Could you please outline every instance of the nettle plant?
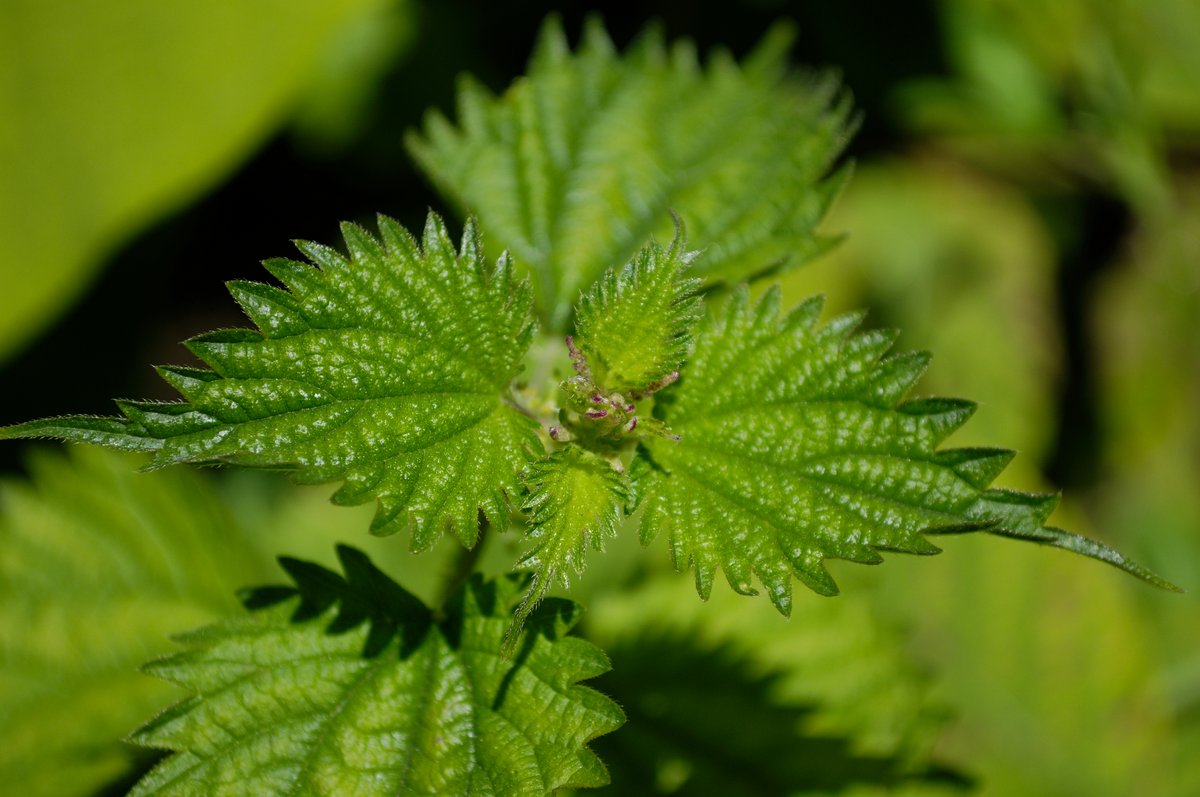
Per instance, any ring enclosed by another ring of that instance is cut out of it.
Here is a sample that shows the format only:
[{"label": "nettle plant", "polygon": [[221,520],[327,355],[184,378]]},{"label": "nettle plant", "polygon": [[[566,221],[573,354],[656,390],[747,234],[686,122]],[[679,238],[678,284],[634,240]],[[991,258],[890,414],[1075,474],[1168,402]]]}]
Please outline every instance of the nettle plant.
[{"label": "nettle plant", "polygon": [[[297,559],[280,559],[294,584],[246,592],[246,613],[181,637],[185,652],[148,664],[148,671],[193,693],[131,736],[135,743],[172,752],[134,788],[134,795],[354,794],[535,795],[607,783],[606,767],[586,744],[623,725],[622,707],[581,682],[610,668],[601,649],[569,633],[582,608],[546,592],[567,581],[628,522],[646,543],[665,537],[676,570],[692,569],[700,598],[708,599],[720,570],[733,591],[754,596],[757,583],[782,615],[792,611],[792,578],[824,596],[838,593],[825,559],[879,564],[882,551],[933,554],[932,536],[980,531],[1060,547],[1109,562],[1162,588],[1172,586],[1098,542],[1046,525],[1056,497],[990,488],[1013,452],[988,448],[939,448],[975,409],[967,400],[907,397],[929,361],[925,353],[891,354],[894,332],[858,332],[861,314],[822,320],[819,297],[786,310],[771,277],[822,252],[834,242],[814,232],[848,170],[830,172],[853,126],[849,103],[831,79],[786,70],[787,31],[777,29],[740,65],[721,53],[702,65],[686,42],[668,47],[652,32],[619,55],[599,25],[590,23],[575,53],[553,21],[547,25],[526,76],[497,98],[467,79],[459,91],[458,127],[436,113],[407,142],[419,165],[468,218],[458,245],[432,211],[419,239],[385,216],[374,233],[343,224],[345,251],[300,241],[303,260],[276,259],[264,264],[283,287],[239,280],[228,287],[255,327],[200,334],[185,344],[208,368],[166,367],[158,371],[184,398],[178,403],[119,401],[121,417],[54,417],[0,430],[1,437],[54,437],[152,454],[150,468],[189,462],[289,469],[301,483],[341,482],[335,504],[377,503],[372,534],[406,533],[416,555],[450,533],[464,549],[439,605],[427,606],[351,547],[339,548],[342,574]],[[495,580],[471,573],[485,535],[506,531],[526,541],[516,573]]]}]

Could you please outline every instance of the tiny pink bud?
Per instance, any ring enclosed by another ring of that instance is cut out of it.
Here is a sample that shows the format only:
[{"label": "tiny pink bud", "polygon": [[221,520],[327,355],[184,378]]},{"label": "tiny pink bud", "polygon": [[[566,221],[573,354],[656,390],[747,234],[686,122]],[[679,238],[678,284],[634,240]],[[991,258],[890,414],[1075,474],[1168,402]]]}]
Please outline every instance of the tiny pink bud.
[{"label": "tiny pink bud", "polygon": [[600,419],[605,417],[609,414],[607,410],[588,410],[585,414],[586,417],[593,419]]}]

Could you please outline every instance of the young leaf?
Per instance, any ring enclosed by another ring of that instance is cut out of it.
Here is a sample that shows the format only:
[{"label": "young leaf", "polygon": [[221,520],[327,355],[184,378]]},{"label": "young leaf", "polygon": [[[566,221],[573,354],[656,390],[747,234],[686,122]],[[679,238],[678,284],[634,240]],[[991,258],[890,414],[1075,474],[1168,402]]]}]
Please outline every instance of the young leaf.
[{"label": "young leaf", "polygon": [[638,391],[660,386],[675,375],[687,357],[693,328],[703,313],[702,303],[696,293],[700,282],[683,274],[698,253],[686,252],[681,230],[677,230],[675,241],[668,250],[652,241],[623,267],[609,269],[580,300],[576,315],[576,340],[592,371],[596,384],[611,391]]},{"label": "young leaf", "polygon": [[529,513],[530,528],[528,535],[534,546],[524,554],[516,566],[533,570],[534,574],[528,595],[517,613],[514,629],[518,629],[549,588],[559,581],[566,583],[571,572],[581,573],[588,548],[602,550],[605,540],[615,536],[630,497],[626,476],[616,471],[608,461],[575,445],[569,446],[532,466],[526,478],[529,494],[523,509]]},{"label": "young leaf", "polygon": [[272,259],[265,265],[288,289],[249,282],[232,282],[229,289],[259,330],[221,330],[193,338],[186,345],[212,369],[162,368],[159,373],[185,397],[185,403],[118,402],[124,418],[73,417],[46,419],[0,430],[0,438],[48,436],[156,453],[153,464],[227,462],[242,465],[294,468],[299,481],[345,480],[333,501],[358,504],[376,497],[379,508],[371,529],[382,535],[412,525],[414,551],[429,548],[448,524],[468,546],[476,538],[478,509],[497,522],[508,517],[505,493],[512,491],[530,450],[540,451],[535,422],[503,401],[532,336],[529,287],[513,277],[510,259],[502,255],[494,270],[485,267],[475,226],[469,221],[457,255],[440,218],[430,213],[421,246],[393,220],[380,216],[381,242],[353,224],[342,225],[350,257],[313,242],[297,243],[311,263]]},{"label": "young leaf", "polygon": [[786,615],[791,609],[791,574],[821,594],[836,594],[836,585],[823,566],[823,559],[840,558],[862,563],[881,563],[880,550],[927,554],[940,551],[924,535],[984,531],[1062,547],[1107,561],[1162,588],[1174,587],[1101,544],[1045,525],[1057,497],[987,489],[1013,455],[998,449],[937,449],[940,443],[971,416],[973,403],[946,399],[902,400],[928,363],[925,354],[885,356],[895,337],[883,331],[852,335],[860,317],[847,315],[817,327],[820,299],[809,300],[785,316],[779,313],[779,292],[774,288],[754,307],[743,288],[701,325],[694,352],[678,385],[662,399],[662,418],[682,439],[677,443],[647,437],[643,442],[646,458],[637,463],[637,494],[646,496],[641,535],[646,542],[666,531],[677,568],[695,565],[698,593],[707,598],[718,566],[736,591],[753,595],[752,575],[761,580],[775,606]]},{"label": "young leaf", "polygon": [[40,452],[30,460],[31,482],[5,481],[0,487],[0,740],[0,784],[26,797],[56,797],[95,794],[129,770],[137,750],[121,743],[131,728],[180,694],[168,685],[137,674],[137,666],[148,657],[168,652],[167,634],[180,627],[211,621],[236,607],[233,590],[268,573],[270,558],[260,555],[198,474],[185,471],[137,473],[138,458],[82,448],[63,453]]},{"label": "young leaf", "polygon": [[565,634],[579,619],[579,606],[563,600],[547,601],[530,620],[514,661],[500,656],[500,645],[525,578],[513,575],[489,583],[474,575],[439,618],[352,548],[338,549],[345,576],[297,560],[281,559],[297,588],[263,588],[247,595],[251,614],[183,636],[189,651],[148,665],[149,672],[193,691],[195,696],[163,713],[133,736],[135,743],[177,751],[136,786],[133,795],[330,794],[545,795],[560,787],[603,785],[608,773],[585,743],[623,723],[622,710],[597,692],[576,683],[607,671],[609,661],[596,646]]},{"label": "young leaf", "polygon": [[693,270],[705,283],[734,282],[810,259],[830,243],[814,232],[842,181],[824,177],[849,135],[849,104],[831,77],[799,77],[788,72],[785,59],[792,32],[777,26],[741,65],[720,51],[703,66],[689,41],[668,47],[653,29],[621,56],[596,19],[587,24],[578,51],[572,54],[558,20],[551,18],[545,25],[527,75],[498,99],[470,79],[461,85],[458,98],[459,129],[435,112],[427,118],[423,135],[410,135],[406,142],[418,163],[442,191],[479,218],[484,230],[507,245],[531,269],[542,313],[556,330],[566,330],[573,302],[611,265],[628,262],[652,231],[665,232],[671,208],[687,219],[695,242],[703,252]]}]

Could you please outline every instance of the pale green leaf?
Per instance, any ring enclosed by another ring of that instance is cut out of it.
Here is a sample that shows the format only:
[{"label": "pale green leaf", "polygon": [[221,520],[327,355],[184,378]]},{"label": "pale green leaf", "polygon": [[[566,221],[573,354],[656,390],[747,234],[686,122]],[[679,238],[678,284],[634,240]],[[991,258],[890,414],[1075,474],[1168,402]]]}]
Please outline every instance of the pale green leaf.
[{"label": "pale green leaf", "polygon": [[757,577],[780,612],[790,612],[792,574],[822,595],[838,591],[822,562],[830,557],[871,564],[882,562],[881,550],[928,554],[940,551],[924,535],[984,531],[1065,548],[1107,561],[1163,588],[1174,587],[1099,543],[1044,525],[1058,498],[987,488],[1013,456],[1008,450],[975,448],[939,449],[939,444],[971,416],[973,403],[948,399],[904,400],[928,361],[923,353],[887,356],[895,335],[880,331],[854,335],[859,316],[843,316],[819,327],[820,299],[810,300],[787,314],[779,314],[779,292],[773,289],[755,306],[741,289],[701,326],[694,353],[677,387],[662,396],[660,413],[682,441],[647,438],[638,468],[637,493],[646,496],[641,531],[646,542],[665,532],[677,567],[695,566],[698,593],[708,597],[718,567],[736,591],[753,595],[752,579]]},{"label": "pale green leaf", "polygon": [[26,797],[68,797],[91,794],[127,771],[136,751],[121,741],[140,722],[180,693],[136,672],[145,659],[169,651],[168,634],[179,627],[212,620],[234,608],[233,590],[268,573],[269,559],[258,554],[198,475],[184,471],[137,473],[138,458],[89,449],[74,449],[69,455],[42,453],[31,461],[32,484],[7,480],[0,488],[0,785]]},{"label": "pale green leaf", "polygon": [[298,588],[263,588],[247,595],[250,614],[183,636],[186,652],[148,665],[149,672],[189,689],[195,695],[160,715],[132,737],[137,743],[178,751],[140,782],[133,795],[360,795],[545,795],[560,787],[602,785],[608,773],[585,743],[620,726],[623,712],[607,698],[577,682],[606,672],[609,661],[596,646],[565,634],[578,619],[580,607],[563,600],[546,601],[530,620],[514,660],[500,656],[500,646],[525,579],[516,575],[488,582],[474,576],[438,616],[381,573],[360,552],[340,548],[344,577],[313,564],[282,559]]},{"label": "pale green leaf", "polygon": [[693,328],[703,314],[702,304],[696,293],[700,281],[685,276],[686,269],[698,253],[685,251],[682,231],[677,231],[676,238],[669,250],[653,242],[644,248],[624,267],[609,269],[581,299],[576,314],[576,343],[587,360],[597,385],[612,391],[639,391],[660,386],[675,375],[687,357]]},{"label": "pale green leaf", "polygon": [[528,496],[523,508],[527,512],[530,526],[527,535],[532,544],[516,566],[535,571],[529,593],[517,616],[517,627],[551,587],[559,582],[568,585],[570,575],[582,573],[588,549],[602,550],[605,541],[615,536],[630,497],[627,479],[623,473],[618,473],[609,461],[576,445],[568,446],[532,466],[527,474]]},{"label": "pale green leaf", "polygon": [[936,353],[938,367],[922,377],[923,391],[990,397],[955,438],[965,445],[1001,441],[1023,454],[1005,473],[1009,482],[1018,470],[1034,471],[1048,457],[1060,389],[1062,345],[1054,308],[1055,253],[1049,231],[1035,209],[1005,183],[958,163],[923,158],[857,164],[852,188],[839,201],[830,222],[853,233],[818,264],[791,272],[781,283],[785,297],[803,298],[822,291],[826,296],[826,312],[840,312],[870,305],[873,316],[903,330],[905,341]]},{"label": "pale green leaf", "polygon": [[155,0],[107,0],[101,3],[75,3],[58,0],[7,0],[0,4],[0,205],[0,279],[6,287],[0,322],[0,360],[42,329],[88,285],[90,275],[112,249],[145,224],[164,216],[213,185],[281,124],[334,43],[385,2],[372,0],[212,0],[202,3],[162,3]]},{"label": "pale green leaf", "polygon": [[429,115],[422,135],[411,135],[407,142],[419,164],[442,191],[479,219],[486,233],[503,242],[532,273],[542,314],[559,330],[567,329],[572,303],[609,267],[629,261],[652,233],[669,234],[671,208],[687,219],[694,245],[703,252],[694,265],[695,275],[707,283],[734,282],[812,258],[830,243],[814,232],[841,181],[824,177],[848,138],[849,105],[829,76],[793,75],[785,65],[791,31],[776,27],[741,65],[721,51],[702,64],[691,42],[669,45],[652,29],[621,55],[595,19],[586,26],[578,51],[571,52],[559,23],[553,17],[545,26],[527,74],[498,99],[470,79],[459,88],[457,129],[438,113]]},{"label": "pale green leaf", "polygon": [[506,255],[493,269],[485,266],[475,228],[468,223],[457,255],[441,219],[430,213],[421,246],[394,221],[380,216],[381,242],[353,224],[342,226],[350,257],[316,243],[297,243],[311,263],[272,259],[265,265],[289,290],[251,282],[230,282],[230,290],[259,330],[221,330],[191,339],[187,346],[213,370],[162,368],[159,373],[185,397],[185,403],[118,402],[124,418],[61,417],[0,429],[0,437],[47,436],[155,452],[154,464],[225,462],[242,465],[292,468],[302,482],[346,481],[333,500],[350,504],[379,499],[373,530],[384,535],[411,525],[414,550],[428,549],[448,525],[468,546],[477,538],[477,511],[501,523],[509,516],[506,493],[514,490],[530,451],[540,451],[535,422],[504,400],[533,334],[528,286],[515,278]]}]

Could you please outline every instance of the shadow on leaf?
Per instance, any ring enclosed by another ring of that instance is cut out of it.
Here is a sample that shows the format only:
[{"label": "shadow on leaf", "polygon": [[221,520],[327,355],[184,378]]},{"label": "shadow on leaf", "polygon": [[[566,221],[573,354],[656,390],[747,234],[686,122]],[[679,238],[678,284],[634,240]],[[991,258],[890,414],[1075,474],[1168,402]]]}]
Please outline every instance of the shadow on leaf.
[{"label": "shadow on leaf", "polygon": [[345,576],[313,563],[286,557],[280,557],[280,564],[294,580],[296,587],[266,586],[244,590],[241,597],[248,610],[264,609],[299,596],[300,602],[292,618],[295,623],[310,620],[323,614],[336,604],[337,612],[326,632],[332,634],[345,633],[368,621],[370,628],[362,654],[366,658],[379,655],[396,636],[400,635],[400,657],[406,658],[419,647],[433,621],[433,614],[419,599],[398,585],[372,563],[364,553],[342,544],[336,550]]}]

